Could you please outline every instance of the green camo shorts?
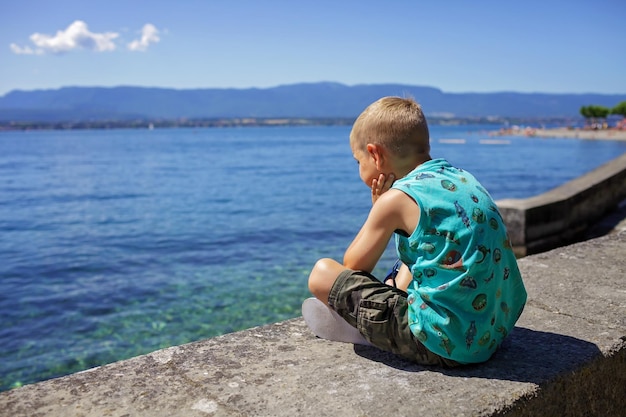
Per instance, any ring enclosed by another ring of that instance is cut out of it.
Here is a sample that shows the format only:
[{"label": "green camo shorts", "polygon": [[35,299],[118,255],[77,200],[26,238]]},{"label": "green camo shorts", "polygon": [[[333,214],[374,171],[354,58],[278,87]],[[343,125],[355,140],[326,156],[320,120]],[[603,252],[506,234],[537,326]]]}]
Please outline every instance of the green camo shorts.
[{"label": "green camo shorts", "polygon": [[352,326],[358,329],[361,334],[372,344],[382,350],[391,352],[418,364],[427,365],[438,365],[448,367],[459,366],[458,362],[441,357],[429,351],[411,332],[408,323],[407,304],[407,293],[401,290],[383,283],[367,272],[359,271],[345,270],[337,278],[331,290],[328,301],[330,306]]}]

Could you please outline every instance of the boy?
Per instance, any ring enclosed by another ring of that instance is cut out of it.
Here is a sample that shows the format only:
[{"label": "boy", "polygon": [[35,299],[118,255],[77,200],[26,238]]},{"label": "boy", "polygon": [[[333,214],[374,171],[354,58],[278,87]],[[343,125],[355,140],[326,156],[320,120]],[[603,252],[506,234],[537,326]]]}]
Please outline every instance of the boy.
[{"label": "boy", "polygon": [[[385,97],[368,106],[354,123],[350,136],[350,145],[362,179],[371,188],[373,205],[366,221],[345,253],[342,264],[330,259],[320,259],[310,273],[309,288],[313,295],[333,309],[375,346],[421,364],[449,366],[483,362],[489,359],[517,321],[526,301],[526,293],[502,219],[495,204],[487,192],[470,173],[451,166],[445,159],[431,159],[428,127],[420,106],[412,99]],[[392,236],[395,235],[397,253],[402,263],[396,275],[384,283],[370,275]]]}]

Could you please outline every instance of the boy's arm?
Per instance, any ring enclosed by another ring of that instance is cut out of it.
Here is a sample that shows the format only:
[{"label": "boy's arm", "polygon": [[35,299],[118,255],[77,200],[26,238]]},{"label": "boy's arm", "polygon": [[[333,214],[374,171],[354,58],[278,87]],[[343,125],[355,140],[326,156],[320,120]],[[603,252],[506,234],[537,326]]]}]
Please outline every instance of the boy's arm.
[{"label": "boy's arm", "polygon": [[379,197],[370,212],[367,219],[357,235],[345,253],[343,263],[346,268],[371,272],[382,255],[394,231],[398,229],[406,230],[406,225],[404,221],[405,216],[401,210],[405,207],[407,196],[403,192],[396,190],[390,190]]}]

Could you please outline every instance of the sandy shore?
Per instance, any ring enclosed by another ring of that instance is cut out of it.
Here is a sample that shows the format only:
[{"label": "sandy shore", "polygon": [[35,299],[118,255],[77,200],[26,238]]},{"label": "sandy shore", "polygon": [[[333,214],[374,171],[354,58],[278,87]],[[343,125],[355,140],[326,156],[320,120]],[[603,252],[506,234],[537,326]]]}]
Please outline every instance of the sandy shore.
[{"label": "sandy shore", "polygon": [[535,137],[558,138],[570,138],[594,140],[611,140],[626,141],[626,130],[607,129],[599,130],[567,129],[569,128],[543,129],[526,128],[524,129],[511,129],[501,130],[495,134],[498,136],[522,136]]}]

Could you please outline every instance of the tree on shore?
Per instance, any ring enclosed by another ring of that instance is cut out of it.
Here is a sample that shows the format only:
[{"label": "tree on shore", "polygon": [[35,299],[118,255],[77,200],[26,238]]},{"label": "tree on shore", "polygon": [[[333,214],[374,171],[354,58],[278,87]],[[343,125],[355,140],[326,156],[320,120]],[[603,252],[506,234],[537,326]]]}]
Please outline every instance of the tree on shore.
[{"label": "tree on shore", "polygon": [[606,119],[608,115],[613,111],[608,108],[603,106],[593,105],[583,106],[580,109],[580,113],[586,120],[588,125],[591,118],[591,123],[590,123],[592,127],[596,127],[596,119]]},{"label": "tree on shore", "polygon": [[623,101],[615,106],[615,107],[611,109],[611,114],[617,115],[621,115],[622,117],[626,118],[626,101]]},{"label": "tree on shore", "polygon": [[616,128],[626,130],[626,101],[623,101],[617,105],[612,109],[611,110],[611,114],[617,115],[621,115],[623,118],[621,121],[616,124]]}]

